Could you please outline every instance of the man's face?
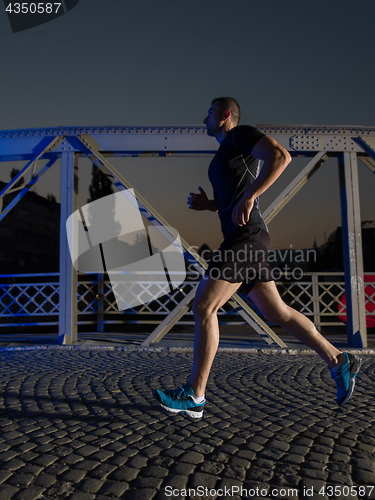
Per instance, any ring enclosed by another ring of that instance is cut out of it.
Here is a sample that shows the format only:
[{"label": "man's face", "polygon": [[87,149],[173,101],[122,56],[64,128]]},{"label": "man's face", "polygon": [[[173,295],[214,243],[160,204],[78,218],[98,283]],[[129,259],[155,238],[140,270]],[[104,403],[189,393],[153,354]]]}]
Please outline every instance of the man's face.
[{"label": "man's face", "polygon": [[210,108],[206,117],[203,122],[206,126],[207,134],[210,136],[214,136],[216,132],[220,130],[224,122],[223,119],[223,114],[221,110],[220,111],[220,106],[218,102],[215,102]]}]

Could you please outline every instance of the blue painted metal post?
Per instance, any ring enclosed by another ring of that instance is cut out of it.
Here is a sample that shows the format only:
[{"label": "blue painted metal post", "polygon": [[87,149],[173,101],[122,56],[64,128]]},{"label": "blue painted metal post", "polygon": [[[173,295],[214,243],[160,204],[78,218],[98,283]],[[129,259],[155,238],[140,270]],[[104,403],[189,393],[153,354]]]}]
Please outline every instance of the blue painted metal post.
[{"label": "blue painted metal post", "polygon": [[68,218],[78,207],[78,158],[75,158],[74,152],[69,151],[62,153],[61,166],[61,205],[60,228],[60,287],[59,300],[60,304],[59,319],[59,344],[70,344],[77,341],[77,272],[73,267],[69,250],[66,229],[66,222]]},{"label": "blue painted metal post", "polygon": [[344,259],[346,304],[347,314],[347,337],[349,345],[355,347],[367,347],[367,335],[365,309],[362,245],[360,206],[358,176],[357,157],[356,153],[352,152],[344,152],[339,158],[339,171],[341,204],[342,226],[343,255]]}]

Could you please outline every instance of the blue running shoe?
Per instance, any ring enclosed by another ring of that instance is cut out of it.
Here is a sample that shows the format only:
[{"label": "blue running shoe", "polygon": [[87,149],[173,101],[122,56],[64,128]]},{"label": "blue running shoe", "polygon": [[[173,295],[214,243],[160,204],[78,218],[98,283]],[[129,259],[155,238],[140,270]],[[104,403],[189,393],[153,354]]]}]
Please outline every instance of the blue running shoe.
[{"label": "blue running shoe", "polygon": [[164,391],[158,390],[153,390],[153,396],[160,405],[167,410],[174,413],[179,413],[181,412],[186,414],[190,417],[195,419],[202,418],[203,414],[203,408],[206,401],[199,403],[195,403],[192,397],[194,395],[194,391],[189,383],[188,383],[181,387],[173,390]]},{"label": "blue running shoe", "polygon": [[355,384],[355,378],[360,369],[362,362],[362,358],[353,354],[345,353],[346,357],[346,363],[335,372],[331,369],[331,377],[335,380],[337,387],[337,404],[340,406],[347,402],[351,396],[354,390]]}]

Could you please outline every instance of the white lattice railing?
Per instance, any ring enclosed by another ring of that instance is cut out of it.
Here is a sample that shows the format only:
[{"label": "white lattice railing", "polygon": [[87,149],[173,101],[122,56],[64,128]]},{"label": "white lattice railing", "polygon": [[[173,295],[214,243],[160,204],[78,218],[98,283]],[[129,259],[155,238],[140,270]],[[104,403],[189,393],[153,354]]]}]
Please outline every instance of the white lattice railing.
[{"label": "white lattice railing", "polygon": [[[77,287],[78,301],[78,324],[97,324],[98,331],[102,331],[105,324],[135,323],[142,324],[157,324],[198,284],[188,272],[187,279],[171,294],[165,295],[147,304],[121,312],[117,309],[114,295],[109,281],[103,281],[103,275],[80,275]],[[59,303],[59,273],[50,274],[0,275],[0,327],[54,325],[58,325]],[[299,281],[292,281],[284,274],[277,283],[280,294],[284,301],[312,319],[317,326],[342,325],[339,315],[345,313],[345,290],[343,273],[305,273]],[[220,323],[243,324],[242,318],[227,304],[218,312]],[[375,283],[366,283],[366,303],[375,307]],[[135,282],[133,292],[135,296],[142,294],[151,284]],[[194,318],[189,310],[178,324],[192,324]],[[375,318],[375,310],[365,312]],[[165,282],[161,280],[159,286],[165,288]],[[244,297],[249,304],[254,307],[250,301]],[[374,276],[375,272],[365,274]],[[152,285],[159,284],[153,280]]]}]

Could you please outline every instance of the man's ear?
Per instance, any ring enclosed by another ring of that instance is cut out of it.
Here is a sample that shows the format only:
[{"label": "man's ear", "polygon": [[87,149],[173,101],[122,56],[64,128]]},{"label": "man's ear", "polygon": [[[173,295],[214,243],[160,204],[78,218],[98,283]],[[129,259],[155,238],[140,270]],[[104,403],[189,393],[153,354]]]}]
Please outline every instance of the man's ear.
[{"label": "man's ear", "polygon": [[229,110],[228,110],[224,113],[223,120],[224,121],[225,121],[229,118],[231,114]]}]

